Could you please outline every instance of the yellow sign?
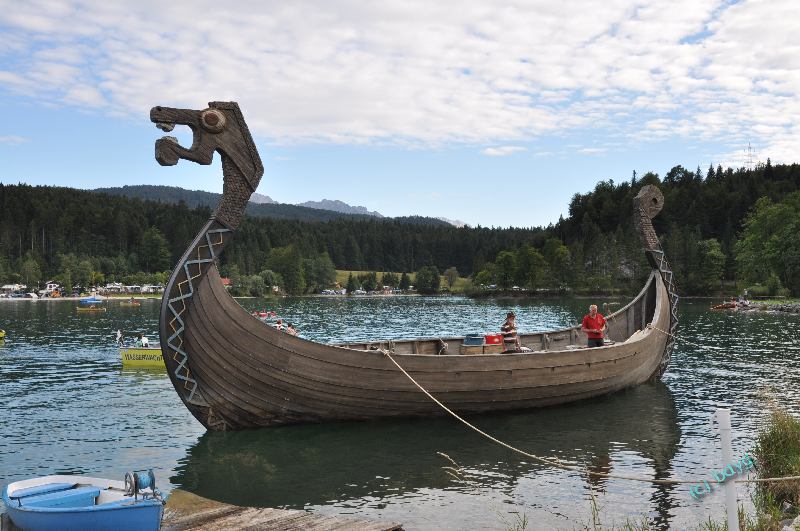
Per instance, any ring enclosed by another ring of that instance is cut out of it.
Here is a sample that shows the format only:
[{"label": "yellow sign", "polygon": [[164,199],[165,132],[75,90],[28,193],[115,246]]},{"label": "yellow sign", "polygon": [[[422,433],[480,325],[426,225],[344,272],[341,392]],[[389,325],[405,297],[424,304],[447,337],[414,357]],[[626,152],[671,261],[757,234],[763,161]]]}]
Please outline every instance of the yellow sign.
[{"label": "yellow sign", "polygon": [[164,362],[160,348],[154,348],[136,347],[128,348],[122,347],[120,353],[123,367],[130,368],[142,367],[147,368],[165,368]]}]

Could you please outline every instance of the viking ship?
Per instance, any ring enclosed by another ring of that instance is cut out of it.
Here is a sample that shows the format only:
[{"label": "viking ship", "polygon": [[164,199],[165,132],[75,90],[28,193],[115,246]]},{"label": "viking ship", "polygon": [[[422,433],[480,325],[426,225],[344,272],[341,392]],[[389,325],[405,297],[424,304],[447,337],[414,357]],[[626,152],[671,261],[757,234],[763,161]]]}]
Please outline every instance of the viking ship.
[{"label": "viking ship", "polygon": [[[677,297],[672,273],[650,220],[663,208],[663,196],[654,185],[643,186],[634,200],[634,222],[652,270],[643,288],[632,301],[607,318],[609,344],[587,350],[586,338],[579,325],[555,331],[519,335],[520,341],[531,352],[461,354],[464,338],[457,337],[332,344],[317,343],[268,327],[238,304],[223,287],[216,263],[240,225],[249,199],[263,177],[263,165],[239,107],[235,102],[211,102],[205,110],[153,107],[149,117],[161,130],[170,131],[177,125],[189,126],[193,133],[192,147],[185,148],[169,135],[155,142],[155,157],[160,165],[175,165],[181,159],[208,165],[219,151],[223,170],[223,194],[217,209],[195,237],[175,267],[162,300],[160,316],[160,341],[167,371],[180,398],[193,415],[209,430],[234,430],[291,424],[398,417],[435,416],[445,413],[413,384],[408,375],[442,402],[461,415],[555,405],[606,394],[659,378],[669,363],[677,325]],[[409,374],[403,375],[392,359]]]}]

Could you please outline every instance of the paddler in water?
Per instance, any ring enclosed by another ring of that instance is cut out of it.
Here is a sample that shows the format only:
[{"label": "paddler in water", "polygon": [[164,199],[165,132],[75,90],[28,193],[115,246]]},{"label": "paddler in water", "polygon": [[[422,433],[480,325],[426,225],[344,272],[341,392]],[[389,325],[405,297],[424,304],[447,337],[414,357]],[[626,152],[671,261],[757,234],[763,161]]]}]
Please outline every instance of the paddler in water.
[{"label": "paddler in water", "polygon": [[604,342],[603,339],[605,330],[607,329],[606,321],[602,314],[598,313],[596,305],[592,304],[589,308],[589,313],[583,318],[581,330],[587,334],[588,340],[587,346],[590,348],[603,346]]}]

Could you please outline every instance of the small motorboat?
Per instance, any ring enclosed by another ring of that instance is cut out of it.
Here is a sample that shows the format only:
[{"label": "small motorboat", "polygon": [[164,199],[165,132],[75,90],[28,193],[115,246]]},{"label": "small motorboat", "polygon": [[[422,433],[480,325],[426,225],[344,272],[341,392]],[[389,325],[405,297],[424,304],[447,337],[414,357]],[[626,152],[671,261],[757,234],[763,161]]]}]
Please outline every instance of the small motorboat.
[{"label": "small motorboat", "polygon": [[123,367],[124,368],[165,369],[165,364],[160,347],[139,347],[135,346],[131,347],[120,346],[120,355]]},{"label": "small motorboat", "polygon": [[732,310],[745,309],[749,307],[749,301],[743,300],[738,300],[734,299],[712,306],[709,310]]},{"label": "small motorboat", "polygon": [[100,304],[105,300],[101,298],[96,296],[90,296],[92,297],[87,297],[79,299],[79,304],[82,306],[88,306]]},{"label": "small motorboat", "polygon": [[4,340],[5,339],[6,333],[4,330],[0,329],[0,340]]},{"label": "small motorboat", "polygon": [[155,487],[155,479],[152,471],[126,473],[124,481],[69,475],[54,475],[18,481],[8,485],[3,489],[2,496],[5,509],[4,524],[8,523],[13,528],[42,531],[61,530],[111,529],[118,530],[159,530],[163,509],[163,498]]},{"label": "small motorboat", "polygon": [[122,301],[119,306],[126,307],[140,307],[141,303],[137,301],[133,300],[129,300],[131,301]]}]

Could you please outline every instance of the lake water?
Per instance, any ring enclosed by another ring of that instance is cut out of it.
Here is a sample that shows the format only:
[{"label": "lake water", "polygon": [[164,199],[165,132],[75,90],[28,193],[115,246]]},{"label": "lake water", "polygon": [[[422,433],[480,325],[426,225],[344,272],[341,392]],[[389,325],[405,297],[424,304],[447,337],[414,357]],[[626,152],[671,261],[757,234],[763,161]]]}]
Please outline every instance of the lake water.
[{"label": "lake water", "polygon": [[[164,372],[123,371],[113,339],[114,331],[143,332],[157,342],[158,300],[145,301],[140,308],[126,308],[110,301],[108,313],[78,314],[74,301],[0,301],[0,326],[9,334],[0,352],[0,483],[53,473],[80,473],[121,479],[125,471],[152,467],[163,491],[181,488],[206,497],[235,504],[306,509],[321,513],[351,515],[402,522],[406,529],[509,529],[525,516],[529,528],[581,529],[591,518],[591,497],[596,498],[604,525],[619,524],[646,513],[662,528],[689,528],[710,516],[722,519],[725,503],[721,489],[699,501],[690,498],[688,486],[658,486],[615,480],[590,480],[583,474],[549,468],[525,460],[447,419],[394,421],[297,426],[231,433],[207,433],[183,406]],[[710,470],[722,468],[718,438],[709,418],[716,406],[732,408],[735,459],[750,448],[772,397],[787,409],[800,414],[800,346],[796,340],[799,316],[760,313],[746,314],[710,312],[706,302],[682,303],[680,337],[707,348],[679,342],[663,383],[642,386],[598,399],[542,410],[472,417],[473,423],[497,437],[537,455],[553,456],[586,469],[652,477],[709,478]],[[512,309],[523,332],[563,327],[578,321],[589,300],[507,301],[422,297],[380,298],[297,298],[239,301],[248,309],[271,309],[297,326],[304,337],[327,342],[424,336],[444,336],[495,330]],[[752,509],[747,487],[739,485],[739,499]],[[445,467],[453,465],[438,453],[447,454],[460,468],[454,478]]]}]

